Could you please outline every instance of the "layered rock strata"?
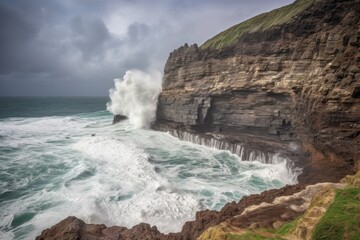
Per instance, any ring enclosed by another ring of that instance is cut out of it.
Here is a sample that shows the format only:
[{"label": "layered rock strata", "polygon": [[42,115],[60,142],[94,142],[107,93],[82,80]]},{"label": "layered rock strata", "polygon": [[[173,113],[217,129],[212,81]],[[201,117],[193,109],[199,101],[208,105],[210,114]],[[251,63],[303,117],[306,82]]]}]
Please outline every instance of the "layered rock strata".
[{"label": "layered rock strata", "polygon": [[291,159],[298,160],[297,164],[304,167],[304,173],[299,177],[300,182],[337,181],[347,173],[352,173],[360,168],[360,7],[359,0],[323,0],[314,2],[306,9],[287,22],[262,31],[246,32],[234,43],[219,49],[194,45],[181,47],[170,54],[164,70],[163,90],[159,97],[155,129],[169,132],[184,139],[185,131],[204,139],[213,138],[229,144],[227,149],[236,153],[236,146],[240,145],[254,154],[265,154],[279,152]]}]

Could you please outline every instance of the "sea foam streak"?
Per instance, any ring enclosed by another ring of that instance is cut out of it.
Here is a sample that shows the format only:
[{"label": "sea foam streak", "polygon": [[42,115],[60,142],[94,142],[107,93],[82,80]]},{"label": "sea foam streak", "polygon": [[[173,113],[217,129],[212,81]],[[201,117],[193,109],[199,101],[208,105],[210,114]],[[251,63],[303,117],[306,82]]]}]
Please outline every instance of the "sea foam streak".
[{"label": "sea foam streak", "polygon": [[115,79],[115,89],[110,89],[110,94],[111,102],[107,106],[108,110],[115,115],[120,114],[128,117],[130,122],[137,128],[148,128],[150,124],[155,118],[157,103],[157,98],[161,90],[161,75],[159,71],[154,71],[150,74],[137,70],[128,70],[122,79]]},{"label": "sea foam streak", "polygon": [[181,141],[165,133],[136,128],[127,120],[115,125],[111,125],[112,115],[106,111],[95,112],[64,117],[10,118],[0,120],[0,180],[0,239],[32,239],[42,231],[70,215],[78,217],[89,223],[104,223],[109,226],[116,225],[131,227],[143,221],[157,226],[161,232],[173,232],[180,231],[183,224],[187,221],[194,219],[196,211],[207,209],[220,209],[227,202],[239,200],[242,196],[285,185],[295,183],[292,172],[288,170],[284,161],[272,164],[265,164],[257,162],[245,162],[229,152],[218,150]]},{"label": "sea foam streak", "polygon": [[[124,226],[130,227],[142,221],[146,222],[155,223],[161,229],[165,231],[174,231],[178,229],[177,225],[177,221],[183,222],[192,217],[194,211],[199,208],[197,199],[190,195],[183,192],[175,192],[171,190],[171,185],[167,180],[156,173],[153,165],[148,160],[148,155],[142,150],[130,145],[120,142],[114,138],[104,137],[91,138],[91,137],[82,140],[74,145],[74,148],[79,150],[96,161],[96,165],[101,165],[101,168],[97,168],[97,172],[103,178],[94,180],[102,188],[107,188],[99,195],[106,198],[101,201],[101,208],[94,212],[87,208],[87,213],[99,214],[103,215],[102,222],[109,224],[117,223]],[[97,219],[87,218],[88,221],[93,222]],[[99,187],[94,189],[99,192]]]}]

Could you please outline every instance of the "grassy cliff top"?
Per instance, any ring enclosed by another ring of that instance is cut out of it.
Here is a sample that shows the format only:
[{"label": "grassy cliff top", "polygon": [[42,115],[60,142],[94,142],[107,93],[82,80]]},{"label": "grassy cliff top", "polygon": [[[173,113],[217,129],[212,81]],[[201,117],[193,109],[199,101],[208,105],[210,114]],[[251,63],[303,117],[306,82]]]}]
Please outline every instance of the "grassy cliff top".
[{"label": "grassy cliff top", "polygon": [[230,45],[234,43],[245,33],[252,32],[263,31],[270,28],[274,26],[280,25],[291,21],[293,17],[297,15],[302,12],[313,4],[315,0],[296,0],[294,3],[254,17],[234,26],[220,33],[207,41],[200,47],[204,49],[208,48],[215,49],[220,49]]}]

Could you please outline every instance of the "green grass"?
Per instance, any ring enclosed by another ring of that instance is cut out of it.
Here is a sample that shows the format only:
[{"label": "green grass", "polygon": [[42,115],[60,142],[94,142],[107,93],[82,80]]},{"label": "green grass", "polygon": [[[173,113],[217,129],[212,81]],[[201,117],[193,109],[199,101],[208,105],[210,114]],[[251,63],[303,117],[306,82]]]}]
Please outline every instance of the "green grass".
[{"label": "green grass", "polygon": [[282,236],[286,235],[287,234],[293,229],[295,228],[298,221],[302,216],[301,216],[296,219],[288,223],[287,223],[280,227],[280,228],[276,233]]},{"label": "green grass", "polygon": [[278,9],[273,10],[273,11],[261,14],[243,22],[232,27],[222,32],[204,43],[200,48],[220,49],[233,44],[237,42],[240,37],[244,34],[250,32],[263,31],[272,27],[286,23],[292,20],[292,18],[302,12],[306,9],[311,6],[314,0],[297,0],[291,4]]},{"label": "green grass", "polygon": [[277,230],[273,229],[256,229],[261,232],[265,232],[273,234],[276,236],[277,234],[280,238],[273,238],[265,237],[261,236],[255,232],[249,231],[245,234],[237,235],[231,234],[227,234],[226,237],[227,240],[278,240],[283,239],[279,236],[283,236],[287,234],[293,229],[295,228],[296,224],[300,218],[301,216],[291,222],[284,224],[281,228]]},{"label": "green grass", "polygon": [[243,234],[239,235],[227,234],[226,237],[227,240],[283,240],[280,238],[274,238],[264,237],[257,234],[249,231],[248,233]]},{"label": "green grass", "polygon": [[355,188],[351,187],[346,189],[336,190],[336,195],[333,203],[332,203],[327,211],[315,228],[313,235],[313,240],[336,240],[340,239],[345,240],[360,240],[360,199],[359,201],[360,188]]}]

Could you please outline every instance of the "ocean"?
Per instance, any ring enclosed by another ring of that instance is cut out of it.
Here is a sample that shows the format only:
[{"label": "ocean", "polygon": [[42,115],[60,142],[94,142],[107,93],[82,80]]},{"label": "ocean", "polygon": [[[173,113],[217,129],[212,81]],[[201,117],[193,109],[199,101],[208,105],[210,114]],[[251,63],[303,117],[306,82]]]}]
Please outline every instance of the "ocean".
[{"label": "ocean", "polygon": [[227,151],[223,151],[178,140],[167,133],[137,128],[128,121],[112,125],[113,115],[106,110],[106,103],[110,101],[107,97],[1,97],[0,102],[0,239],[33,239],[44,230],[68,216],[75,216],[89,223],[103,223],[109,226],[116,225],[131,227],[141,222],[146,222],[157,227],[162,232],[179,232],[184,222],[195,219],[195,211],[207,209],[220,210],[227,202],[237,201],[243,196],[295,183],[294,173],[286,167],[286,161],[280,161],[276,164],[265,164],[258,162],[241,161],[238,157]]}]

